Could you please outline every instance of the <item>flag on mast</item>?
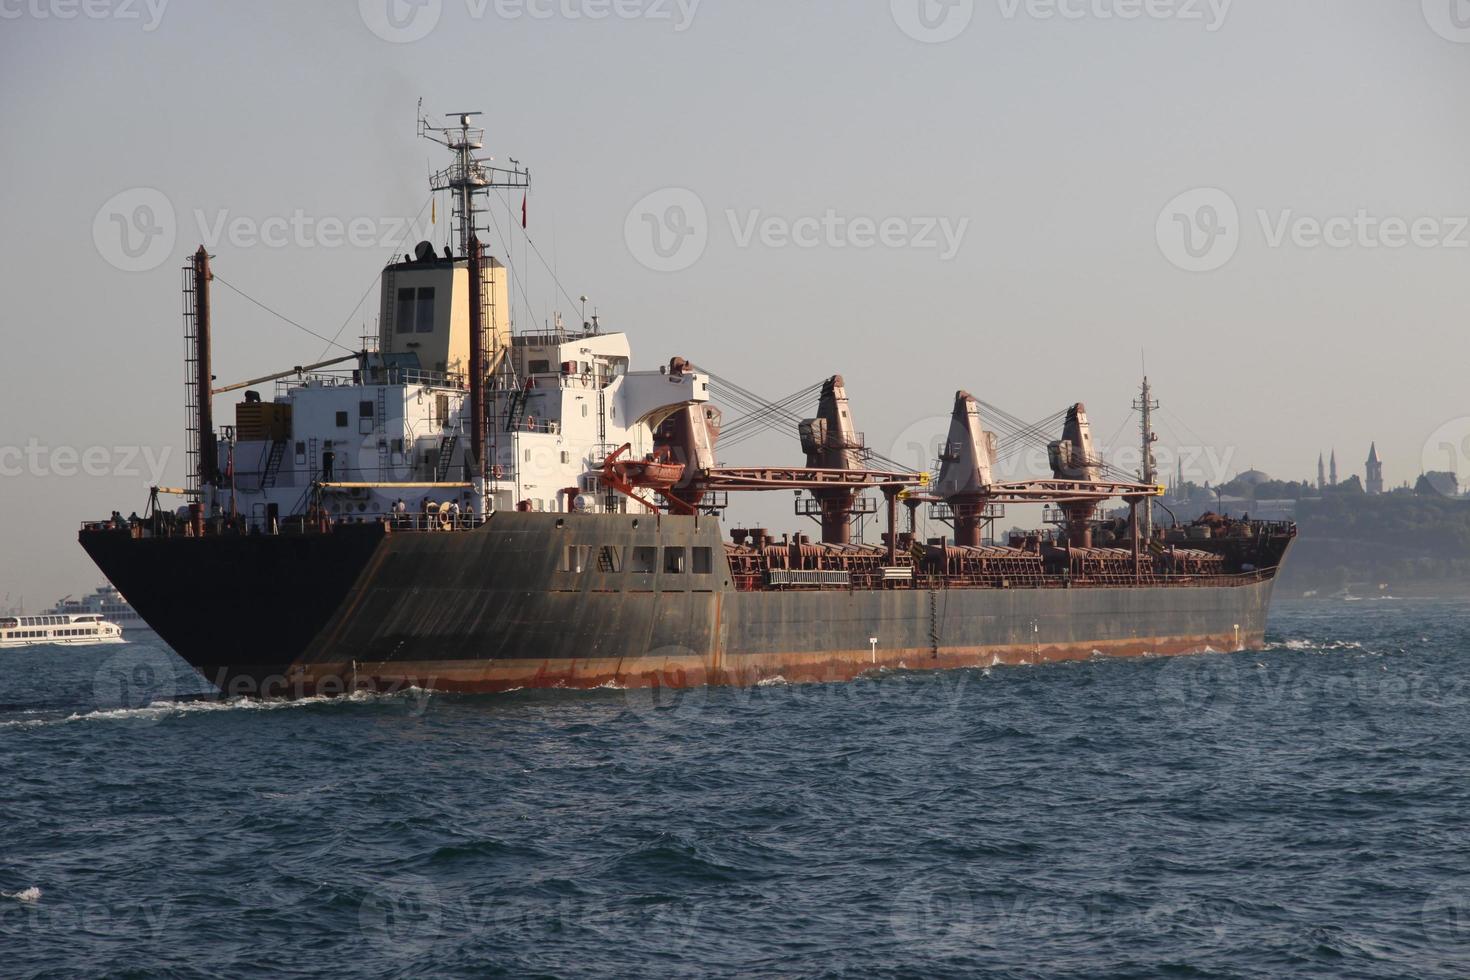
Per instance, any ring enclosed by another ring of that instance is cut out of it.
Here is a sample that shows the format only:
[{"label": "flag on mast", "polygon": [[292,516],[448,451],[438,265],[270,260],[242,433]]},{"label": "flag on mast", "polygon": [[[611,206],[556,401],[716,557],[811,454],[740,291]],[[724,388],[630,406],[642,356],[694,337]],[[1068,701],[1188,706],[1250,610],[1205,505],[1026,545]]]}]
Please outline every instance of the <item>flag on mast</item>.
[{"label": "flag on mast", "polygon": [[523,230],[527,228],[528,220],[528,192],[523,192],[522,217],[522,224]]}]

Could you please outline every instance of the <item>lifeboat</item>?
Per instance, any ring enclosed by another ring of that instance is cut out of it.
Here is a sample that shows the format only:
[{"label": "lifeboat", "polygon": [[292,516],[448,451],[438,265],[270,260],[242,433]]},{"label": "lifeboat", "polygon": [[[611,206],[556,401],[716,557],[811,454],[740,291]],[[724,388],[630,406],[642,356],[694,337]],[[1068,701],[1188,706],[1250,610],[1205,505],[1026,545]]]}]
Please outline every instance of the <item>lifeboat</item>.
[{"label": "lifeboat", "polygon": [[611,464],[614,473],[623,481],[633,486],[658,490],[668,490],[677,485],[684,475],[685,469],[684,464],[665,460],[649,455],[640,461],[632,460],[617,461]]}]

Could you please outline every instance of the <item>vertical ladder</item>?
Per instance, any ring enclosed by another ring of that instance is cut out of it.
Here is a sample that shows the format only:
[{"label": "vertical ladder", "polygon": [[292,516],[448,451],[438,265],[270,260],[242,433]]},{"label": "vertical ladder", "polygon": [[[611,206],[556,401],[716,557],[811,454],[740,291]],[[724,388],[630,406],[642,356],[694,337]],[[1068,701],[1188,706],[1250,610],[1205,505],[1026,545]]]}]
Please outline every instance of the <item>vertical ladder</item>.
[{"label": "vertical ladder", "polygon": [[385,385],[379,385],[377,389],[375,422],[374,431],[377,436],[378,460],[378,482],[386,482],[389,478],[388,470],[390,465],[389,448],[386,427],[386,393],[387,389]]},{"label": "vertical ladder", "polygon": [[936,589],[930,588],[929,594],[930,632],[931,657],[937,659],[941,637],[940,632],[938,608],[938,593]]},{"label": "vertical ladder", "polygon": [[[607,419],[606,386],[598,382],[598,432],[599,452],[603,458],[594,461],[594,465],[602,465],[613,450],[608,444],[607,433]],[[604,512],[613,513],[617,506],[617,494],[611,486],[605,488],[603,502]]]},{"label": "vertical ladder", "polygon": [[200,446],[198,441],[200,396],[198,381],[197,317],[196,292],[194,269],[192,262],[183,268],[183,308],[186,380],[185,390],[187,447],[186,451],[187,499],[198,502],[201,498],[201,489],[199,481]]},{"label": "vertical ladder", "polygon": [[526,390],[518,385],[512,393],[507,413],[506,431],[513,432],[518,428],[523,410],[528,396]]},{"label": "vertical ladder", "polygon": [[262,490],[273,488],[276,484],[277,476],[288,445],[287,440],[273,440],[270,452],[260,484]]},{"label": "vertical ladder", "polygon": [[461,428],[457,427],[441,440],[436,470],[436,482],[446,482],[452,462],[454,451],[460,435]]}]

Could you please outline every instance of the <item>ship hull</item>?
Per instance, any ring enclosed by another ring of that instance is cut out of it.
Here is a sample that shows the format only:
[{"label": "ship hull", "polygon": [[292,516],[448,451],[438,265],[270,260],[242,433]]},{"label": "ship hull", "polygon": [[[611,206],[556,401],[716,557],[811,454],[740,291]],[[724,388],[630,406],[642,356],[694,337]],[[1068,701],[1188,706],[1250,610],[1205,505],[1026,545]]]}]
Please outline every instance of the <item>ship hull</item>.
[{"label": "ship hull", "polygon": [[[295,696],[415,687],[455,692],[500,692],[525,688],[670,687],[757,683],[778,677],[793,683],[847,680],[878,668],[951,669],[1121,656],[1176,655],[1261,647],[1273,584],[1270,576],[1213,586],[740,591],[732,587],[717,522],[705,517],[499,514],[483,527],[470,532],[393,533],[377,525],[348,526],[326,535],[137,540],[124,533],[83,533],[82,545],[158,634],[223,692],[236,695]],[[653,570],[598,567],[603,548],[618,554],[620,565],[638,549],[653,557]],[[713,563],[664,568],[665,550],[713,555]]]}]

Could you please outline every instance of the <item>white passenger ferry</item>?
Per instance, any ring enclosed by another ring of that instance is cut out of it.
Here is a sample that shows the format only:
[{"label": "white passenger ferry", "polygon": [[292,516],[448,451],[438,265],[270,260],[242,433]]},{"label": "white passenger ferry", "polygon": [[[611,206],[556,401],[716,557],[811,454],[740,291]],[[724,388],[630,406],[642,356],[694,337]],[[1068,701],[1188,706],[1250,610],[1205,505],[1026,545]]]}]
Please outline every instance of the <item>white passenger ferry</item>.
[{"label": "white passenger ferry", "polygon": [[121,627],[96,614],[69,614],[13,617],[0,617],[0,649],[39,645],[86,645],[124,643]]}]

